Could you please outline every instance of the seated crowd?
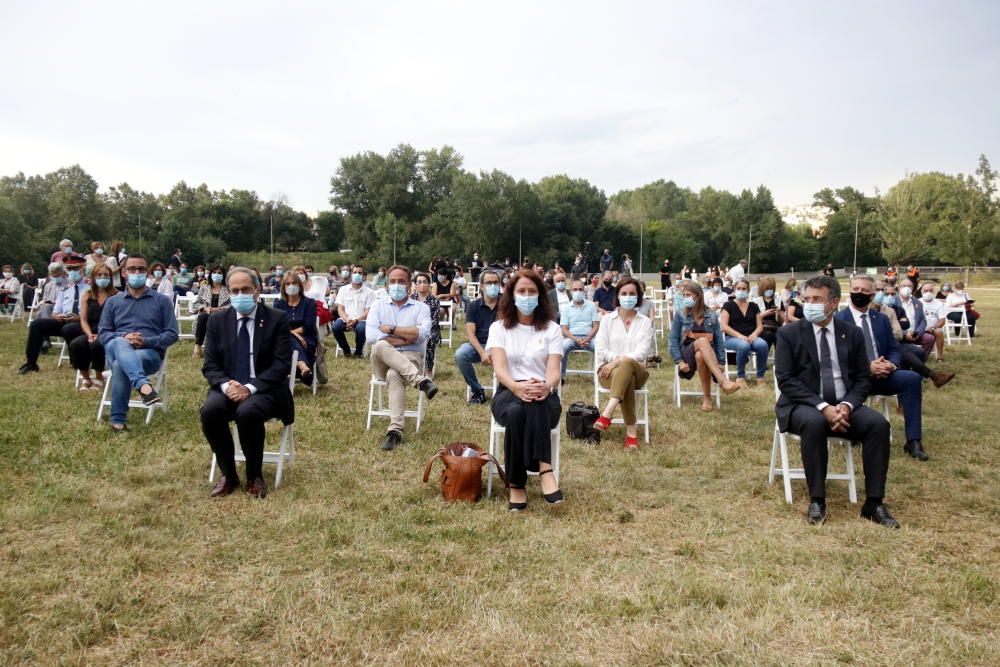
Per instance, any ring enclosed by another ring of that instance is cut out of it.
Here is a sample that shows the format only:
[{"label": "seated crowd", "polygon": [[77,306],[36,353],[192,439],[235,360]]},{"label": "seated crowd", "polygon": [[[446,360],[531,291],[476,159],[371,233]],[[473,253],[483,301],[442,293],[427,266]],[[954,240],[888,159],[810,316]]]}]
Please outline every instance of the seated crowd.
[{"label": "seated crowd", "polygon": [[[923,462],[930,458],[922,442],[923,380],[942,388],[955,374],[928,366],[931,353],[943,361],[947,328],[966,324],[972,337],[979,317],[963,284],[920,282],[919,269],[877,278],[862,273],[851,276],[845,308],[831,267],[805,282],[802,293],[794,277],[779,291],[772,277],[749,280],[746,262],[672,274],[668,259],[660,270],[660,290],[652,290],[631,274],[631,261],[626,255],[618,272],[609,253],[601,257],[601,273],[590,274],[581,255],[568,274],[557,264],[549,271],[536,264],[484,263],[476,253],[466,275],[462,265],[436,256],[422,273],[403,266],[379,267],[371,281],[363,265],[330,266],[325,276],[307,265],[270,267],[265,278],[254,268],[188,265],[179,249],[166,264],[126,253],[122,243],[92,243],[84,257],[64,238],[41,279],[29,264],[3,267],[0,307],[32,306],[21,375],[40,371],[38,361],[55,337],[64,340],[81,391],[101,389],[110,376],[110,429],[124,433],[133,391],[147,408],[162,401],[151,381],[180,335],[174,307],[179,296],[191,298],[195,357],[204,356],[203,373],[210,387],[202,410],[202,428],[223,473],[211,495],[224,496],[240,487],[229,423],[234,420],[246,460],[246,490],[257,498],[267,494],[262,474],[263,424],[272,417],[291,424],[295,408],[287,384],[290,371],[307,386],[326,379],[325,338],[330,334],[346,359],[370,357],[372,381],[387,388],[389,424],[381,447],[388,452],[403,443],[406,387],[413,387],[432,400],[439,390],[433,380],[443,325],[464,312],[466,340],[455,352],[455,364],[468,387],[468,405],[488,402],[475,365],[488,366],[494,375],[491,414],[504,431],[504,455],[512,511],[525,510],[527,473],[538,473],[544,499],[551,504],[564,501],[555,473],[550,432],[560,424],[562,387],[574,351],[586,358],[597,396],[608,395],[593,428],[608,432],[620,410],[626,450],[639,449],[636,400],[661,358],[656,354],[658,330],[665,335],[677,382],[698,377],[704,411],[714,410],[713,383],[725,394],[762,387],[773,351],[779,427],[800,436],[804,468],[810,493],[809,522],[825,520],[826,436],[844,434],[862,443],[867,499],[861,515],[886,526],[898,525],[882,502],[888,463],[888,426],[884,417],[865,405],[870,397],[897,396],[905,427],[904,452]],[[756,383],[747,384],[750,365]]]}]

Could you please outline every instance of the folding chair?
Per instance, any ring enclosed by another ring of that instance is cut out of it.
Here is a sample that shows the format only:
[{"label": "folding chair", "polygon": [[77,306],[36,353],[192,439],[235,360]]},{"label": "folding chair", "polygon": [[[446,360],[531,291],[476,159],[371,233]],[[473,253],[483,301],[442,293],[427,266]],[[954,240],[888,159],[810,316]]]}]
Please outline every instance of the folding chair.
[{"label": "folding chair", "polygon": [[[490,412],[489,452],[496,460],[500,461],[503,454],[503,438],[505,434],[505,428],[498,423]],[[557,483],[559,482],[560,474],[561,419],[560,423],[550,430],[550,437],[552,453],[552,470]],[[487,463],[487,498],[491,497],[492,493],[493,477],[497,472],[495,466],[491,463]],[[498,387],[498,382],[495,373],[491,388],[495,396]],[[528,475],[538,475],[538,473],[529,471]],[[561,400],[561,386],[559,392]]]},{"label": "folding chair", "polygon": [[570,355],[578,354],[589,355],[589,368],[573,368],[571,359],[567,361],[567,368],[566,372],[567,376],[572,375],[588,375],[596,378],[597,372],[597,366],[596,353],[590,351],[585,349],[574,349],[569,352]]},{"label": "folding chair", "polygon": [[[367,416],[366,431],[371,429],[372,417],[391,417],[387,402],[388,398],[384,393],[388,384],[387,380],[379,380],[373,372],[370,381],[370,390]],[[422,423],[425,410],[425,393],[417,391],[418,401],[416,410],[404,410],[404,418],[416,418],[416,432],[419,432]],[[422,356],[419,368],[422,374],[424,371],[426,358]],[[377,396],[378,408],[374,409],[376,394]]]},{"label": "folding chair", "polygon": [[32,322],[40,304],[46,281],[47,280],[43,278],[38,281],[32,303],[28,310],[28,315],[26,323],[26,326],[30,327],[31,322]]},{"label": "folding chair", "polygon": [[[320,345],[317,345],[317,357],[313,364],[311,369],[312,373],[312,381],[310,388],[313,395],[316,395],[318,387],[318,375],[317,371],[319,362],[319,355]],[[293,366],[292,376],[293,380],[291,386],[292,392],[294,393],[295,382],[299,382],[301,385],[301,380],[295,380],[295,367]],[[321,328],[317,319],[316,325],[317,335],[317,339],[319,342]],[[293,353],[297,361],[297,351],[293,352]],[[339,346],[336,347],[339,351]]]},{"label": "folding chair", "polygon": [[[637,399],[641,399],[641,408],[637,410],[637,420],[636,425],[643,427],[644,433],[644,442],[649,445],[649,426],[650,422],[648,402],[649,392],[649,379],[647,379],[647,384],[641,389],[636,389],[635,394]],[[610,394],[610,390],[606,389],[600,385],[598,374],[595,369],[593,376],[594,388],[594,403],[600,411],[600,396],[603,394]],[[611,424],[620,424],[624,425],[624,417],[616,417],[611,420]],[[596,353],[595,356],[595,366],[596,364]]]},{"label": "folding chair", "polygon": [[[277,464],[275,483],[275,489],[279,488],[282,480],[283,470],[286,460],[289,465],[294,465],[295,455],[294,433],[293,429],[294,423],[282,425],[278,452],[272,452],[264,451],[263,456],[263,464]],[[238,432],[235,423],[231,423],[230,427],[234,443],[234,458],[237,463],[246,463],[246,458],[242,450]],[[298,357],[298,352],[293,350],[289,379],[289,388],[290,394],[294,392],[295,373]],[[213,452],[209,478],[209,483],[213,482],[217,465],[217,458]],[[273,423],[281,420],[273,418],[266,423]]]},{"label": "folding chair", "polygon": [[23,314],[24,291],[27,286],[26,284],[22,284],[18,295],[9,294],[9,299],[13,301],[13,305],[9,317],[9,322],[12,323],[15,319],[19,319]]},{"label": "folding chair", "polygon": [[[682,388],[682,381],[679,374],[678,366],[674,364],[674,379],[673,383],[676,408],[680,409],[682,396],[692,396],[703,397],[703,393],[700,388],[696,391],[688,390]],[[712,382],[711,394],[714,399],[716,408],[721,410],[721,389],[717,382]],[[727,378],[729,377],[728,358],[724,368],[724,372]],[[695,377],[686,382],[700,381],[696,370]]]},{"label": "folding chair", "polygon": [[448,347],[452,347],[452,341],[454,325],[454,318],[455,303],[449,300],[441,300],[440,305],[446,314],[446,318],[439,321],[441,333],[441,343],[447,343]]},{"label": "folding chair", "polygon": [[891,402],[896,402],[898,406],[898,398],[894,395],[883,395],[873,394],[868,397],[866,402],[869,407],[881,413],[884,418],[889,422],[890,426],[889,442],[892,443],[892,436],[893,430],[890,416],[892,411],[890,405]]},{"label": "folding chair", "polygon": [[[957,343],[965,342],[972,346],[971,333],[971,327],[968,322],[967,316],[967,312],[964,305],[947,309],[944,315],[947,324],[945,331],[946,344],[950,345]],[[948,319],[948,315],[959,312],[961,315],[959,323]]]},{"label": "folding chair", "polygon": [[[197,314],[191,312],[196,297],[190,295],[176,296],[175,307],[175,315],[178,325],[179,339],[194,339],[194,329],[197,318]],[[184,333],[184,323],[190,323],[191,328],[190,333]]]},{"label": "folding chair", "polygon": [[[769,485],[773,484],[776,475],[780,475],[783,480],[786,503],[792,504],[791,479],[805,479],[804,468],[793,468],[789,466],[788,446],[787,442],[790,437],[799,440],[799,436],[781,431],[775,418],[768,482]],[[857,490],[851,442],[845,438],[833,437],[827,437],[827,447],[832,451],[833,445],[843,446],[845,450],[845,473],[833,473],[829,471],[829,456],[826,479],[847,481],[850,502],[857,503]],[[775,376],[774,382],[776,403],[780,395],[780,390]],[[777,467],[777,459],[780,453],[781,467]]]},{"label": "folding chair", "polygon": [[[148,378],[153,389],[159,394],[161,401],[153,406],[147,406],[138,398],[130,397],[128,404],[128,409],[142,409],[147,411],[145,423],[149,425],[156,410],[168,411],[167,357],[165,353],[160,369],[154,374]],[[106,405],[110,411],[111,402],[110,398],[113,372],[109,363],[108,369],[103,372],[104,385],[97,413],[97,422],[101,420]]]}]

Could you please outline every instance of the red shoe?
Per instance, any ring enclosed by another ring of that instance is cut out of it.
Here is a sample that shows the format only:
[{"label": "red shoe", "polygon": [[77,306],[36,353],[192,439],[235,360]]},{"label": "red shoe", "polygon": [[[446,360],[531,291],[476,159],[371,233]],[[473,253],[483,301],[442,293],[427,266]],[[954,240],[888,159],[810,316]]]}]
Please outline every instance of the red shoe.
[{"label": "red shoe", "polygon": [[627,450],[636,450],[640,449],[639,441],[638,441],[637,437],[627,436],[626,435],[624,448]]},{"label": "red shoe", "polygon": [[611,424],[611,420],[607,417],[601,416],[595,422],[593,427],[597,430],[605,432],[609,430]]}]

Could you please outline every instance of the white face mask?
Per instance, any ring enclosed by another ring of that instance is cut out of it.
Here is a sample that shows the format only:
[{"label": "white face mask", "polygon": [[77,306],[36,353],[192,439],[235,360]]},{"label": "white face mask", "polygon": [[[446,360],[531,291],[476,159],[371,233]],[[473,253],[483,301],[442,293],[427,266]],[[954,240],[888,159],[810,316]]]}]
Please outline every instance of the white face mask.
[{"label": "white face mask", "polygon": [[290,284],[285,286],[285,291],[288,296],[296,296],[300,293],[300,288],[298,285]]},{"label": "white face mask", "polygon": [[929,291],[927,292],[923,292],[922,295],[922,300],[925,302],[930,302],[934,300],[934,293]]}]

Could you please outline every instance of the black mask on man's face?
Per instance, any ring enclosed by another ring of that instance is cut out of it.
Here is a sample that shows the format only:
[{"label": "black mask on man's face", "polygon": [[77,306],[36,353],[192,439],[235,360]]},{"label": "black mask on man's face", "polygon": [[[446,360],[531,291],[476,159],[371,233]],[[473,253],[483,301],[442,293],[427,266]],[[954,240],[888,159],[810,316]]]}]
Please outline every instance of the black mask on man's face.
[{"label": "black mask on man's face", "polygon": [[613,282],[609,279],[607,279],[603,281],[604,286],[606,287],[610,287],[612,283]]},{"label": "black mask on man's face", "polygon": [[873,295],[864,293],[852,292],[850,296],[853,305],[860,309],[867,307],[870,303],[872,301]]}]

